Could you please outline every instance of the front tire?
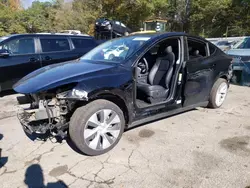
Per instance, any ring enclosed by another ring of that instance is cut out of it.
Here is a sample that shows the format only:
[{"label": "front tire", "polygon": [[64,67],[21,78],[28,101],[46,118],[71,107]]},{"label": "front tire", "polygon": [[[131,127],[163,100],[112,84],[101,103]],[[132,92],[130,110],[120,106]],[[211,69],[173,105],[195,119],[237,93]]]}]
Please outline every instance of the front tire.
[{"label": "front tire", "polygon": [[124,130],[125,122],[123,113],[119,107],[113,103],[106,100],[98,99],[84,106],[77,109],[74,113],[71,119],[69,127],[69,133],[71,138],[73,142],[77,147],[79,149],[85,154],[93,156],[94,155],[100,155],[107,152],[113,148],[119,141],[121,137]]},{"label": "front tire", "polygon": [[214,84],[213,86],[210,94],[208,107],[213,108],[218,108],[222,105],[226,98],[228,90],[228,84],[227,80],[223,79],[224,78],[219,78]]}]

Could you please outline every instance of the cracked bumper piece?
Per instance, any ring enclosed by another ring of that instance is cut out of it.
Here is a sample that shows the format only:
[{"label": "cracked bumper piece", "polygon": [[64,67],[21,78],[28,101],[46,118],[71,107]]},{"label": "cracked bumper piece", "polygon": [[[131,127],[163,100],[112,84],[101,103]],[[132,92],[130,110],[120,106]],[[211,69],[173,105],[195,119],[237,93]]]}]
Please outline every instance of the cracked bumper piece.
[{"label": "cracked bumper piece", "polygon": [[25,132],[29,134],[35,133],[39,133],[41,134],[46,133],[47,129],[48,126],[41,126],[41,125],[36,118],[36,114],[35,110],[20,110],[17,115],[20,122]]},{"label": "cracked bumper piece", "polygon": [[20,110],[17,115],[18,118],[22,126],[24,131],[29,134],[32,134],[34,131],[32,127],[32,126],[29,125],[29,120],[31,116],[31,114],[24,111],[25,110]]},{"label": "cracked bumper piece", "polygon": [[35,133],[39,134],[43,134],[47,132],[50,129],[49,118],[53,117],[54,118],[59,116],[60,115],[57,109],[55,108],[50,108],[49,112],[47,112],[45,108],[39,109],[41,108],[37,109],[23,109],[19,110],[18,115],[17,115],[20,122],[25,132],[29,134]]}]

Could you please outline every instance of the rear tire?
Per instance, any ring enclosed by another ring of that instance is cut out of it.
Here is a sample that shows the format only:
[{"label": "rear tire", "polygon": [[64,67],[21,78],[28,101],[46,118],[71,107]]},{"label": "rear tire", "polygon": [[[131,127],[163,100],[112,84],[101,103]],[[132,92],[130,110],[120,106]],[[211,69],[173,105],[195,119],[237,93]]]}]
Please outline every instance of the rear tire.
[{"label": "rear tire", "polygon": [[101,99],[98,99],[84,106],[77,109],[76,110],[71,118],[69,128],[69,134],[73,142],[79,150],[80,150],[85,154],[93,156],[96,155],[100,155],[107,152],[113,148],[119,141],[122,135],[124,130],[125,122],[123,113],[119,107],[113,103],[109,101]]},{"label": "rear tire", "polygon": [[210,94],[208,107],[213,108],[218,108],[222,105],[226,98],[228,90],[228,84],[227,80],[223,79],[224,78],[219,78],[214,84],[213,86]]}]

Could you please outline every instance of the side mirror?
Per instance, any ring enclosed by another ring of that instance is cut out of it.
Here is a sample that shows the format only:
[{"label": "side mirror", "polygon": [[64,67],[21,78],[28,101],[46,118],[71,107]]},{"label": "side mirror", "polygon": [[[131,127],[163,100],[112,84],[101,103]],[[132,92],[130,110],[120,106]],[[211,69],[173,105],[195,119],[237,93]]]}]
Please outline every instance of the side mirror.
[{"label": "side mirror", "polygon": [[8,57],[10,54],[8,50],[4,49],[0,49],[0,57]]}]

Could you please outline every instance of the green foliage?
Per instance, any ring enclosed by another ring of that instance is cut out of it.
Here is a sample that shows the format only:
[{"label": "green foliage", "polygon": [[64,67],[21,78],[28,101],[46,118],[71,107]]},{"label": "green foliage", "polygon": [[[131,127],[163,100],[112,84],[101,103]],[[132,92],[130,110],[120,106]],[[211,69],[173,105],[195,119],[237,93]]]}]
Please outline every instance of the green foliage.
[{"label": "green foliage", "polygon": [[[62,0],[57,0],[45,2],[34,1],[31,7],[24,9],[20,8],[20,0],[0,0],[0,36],[12,33],[56,32],[62,30],[73,29],[80,30],[85,33],[93,34],[95,20],[100,17],[106,17],[111,19],[120,20],[133,30],[137,31],[142,27],[145,20],[158,17],[164,19],[168,19],[172,30],[183,31],[183,30],[196,35],[201,35],[205,37],[216,37],[227,36],[246,35],[250,34],[250,0],[94,0],[76,0],[66,3]],[[191,2],[190,7],[186,2]]]}]

